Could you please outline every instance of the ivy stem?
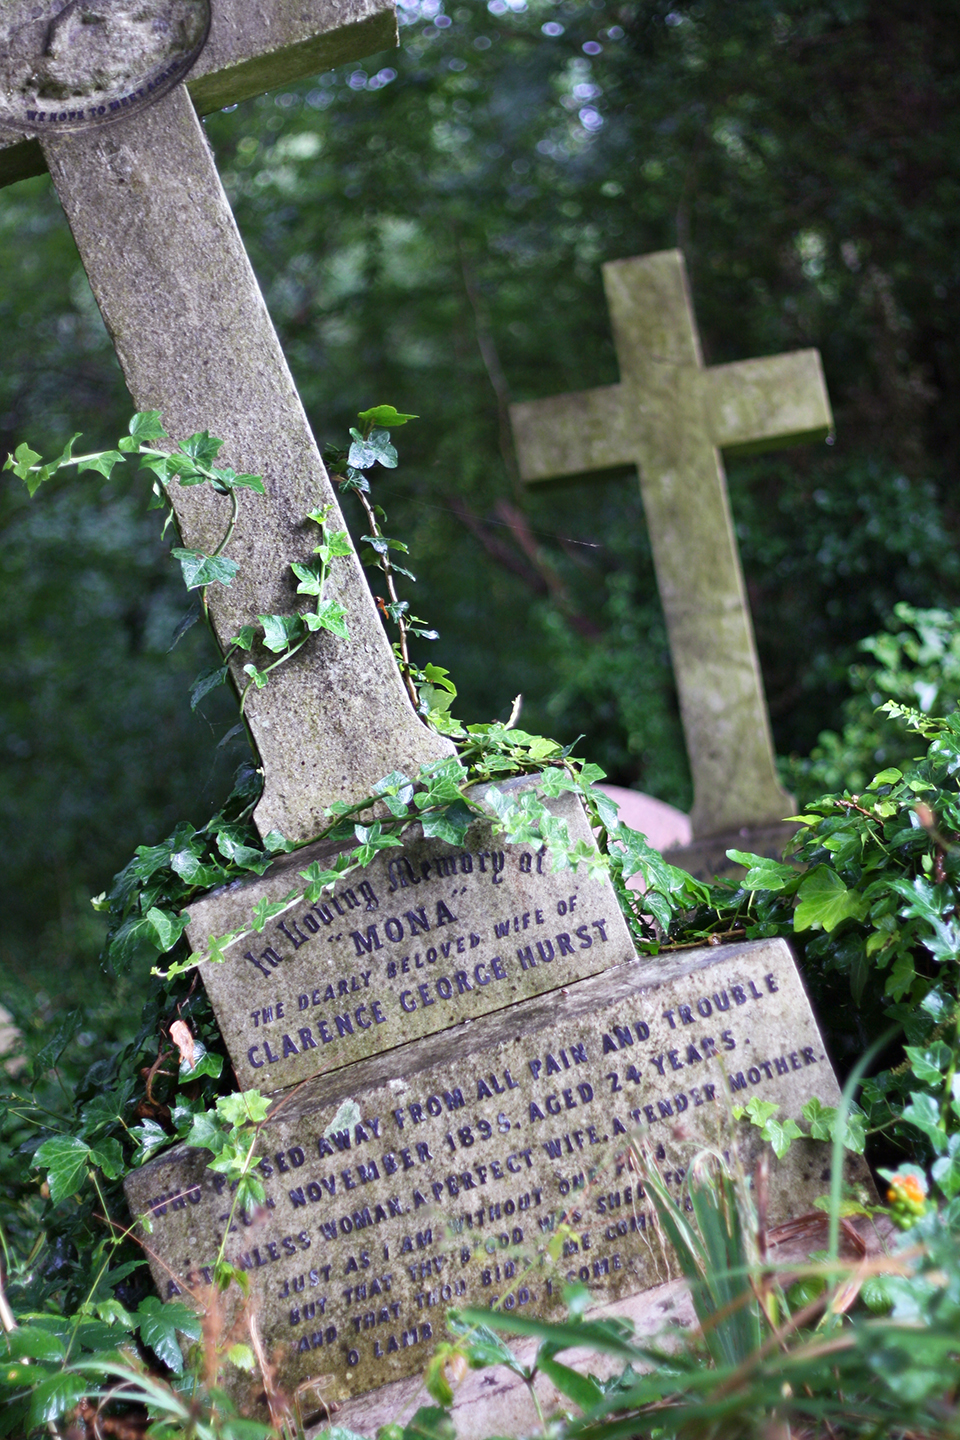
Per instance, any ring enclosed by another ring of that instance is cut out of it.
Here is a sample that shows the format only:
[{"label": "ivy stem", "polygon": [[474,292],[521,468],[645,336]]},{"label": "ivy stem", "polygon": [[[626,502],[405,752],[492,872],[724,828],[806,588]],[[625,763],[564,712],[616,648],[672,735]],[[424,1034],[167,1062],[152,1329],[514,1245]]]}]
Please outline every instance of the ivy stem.
[{"label": "ivy stem", "polygon": [[215,1265],[218,1266],[223,1262],[228,1238],[238,1206],[240,1194],[239,1180],[246,1177],[257,1145],[261,1126],[256,1124],[249,1148],[243,1162],[237,1186],[227,1218]]},{"label": "ivy stem", "polygon": [[[399,633],[399,644],[402,662],[400,667],[405,686],[415,710],[419,709],[419,698],[412,678],[407,637],[407,624],[404,616],[399,607],[399,599],[395,585],[393,568],[389,558],[389,552],[386,551],[379,556],[380,567],[384,575],[389,595],[394,607],[396,622]],[[364,492],[358,488],[356,493],[365,511],[373,537],[381,538],[382,534],[377,523],[374,510]]]},{"label": "ivy stem", "polygon": [[[293,657],[307,642],[310,637],[309,633],[305,638],[293,647],[287,650],[263,670],[259,672],[263,676],[267,675]],[[242,693],[239,707],[241,716],[244,716],[245,701],[250,688],[254,684],[253,677],[250,677]]]},{"label": "ivy stem", "polygon": [[239,503],[236,489],[231,489],[229,493],[231,504],[231,517],[225,534],[216,549],[212,552],[212,556],[219,556],[232,538],[239,514]]}]

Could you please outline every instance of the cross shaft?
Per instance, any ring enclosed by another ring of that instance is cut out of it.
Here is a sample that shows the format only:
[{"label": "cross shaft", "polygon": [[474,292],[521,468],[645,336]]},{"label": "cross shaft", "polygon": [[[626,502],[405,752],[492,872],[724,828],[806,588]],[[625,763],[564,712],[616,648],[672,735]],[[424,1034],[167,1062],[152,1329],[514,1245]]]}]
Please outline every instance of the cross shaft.
[{"label": "cross shaft", "polygon": [[[339,508],[232,215],[191,98],[181,84],[150,106],[110,124],[69,133],[46,132],[39,141],[137,409],[159,409],[169,432],[179,438],[205,428],[225,440],[223,459],[237,470],[262,474],[267,496],[242,495],[239,522],[227,551],[241,566],[233,585],[208,587],[209,615],[221,647],[260,614],[289,614],[301,607],[289,566],[309,560],[319,535],[307,512],[328,505],[331,528],[344,528]],[[453,753],[450,743],[424,726],[413,712],[359,562],[355,554],[334,561],[325,594],[344,605],[350,640],[321,631],[259,691],[249,690],[245,712],[264,770],[264,791],[254,816],[262,835],[275,828],[295,842],[311,838],[324,826],[324,808],[337,800],[356,804],[379,778],[397,767],[415,775],[420,765]],[[217,101],[240,94],[253,72],[273,83],[296,80],[318,59],[314,43],[346,18],[348,34],[383,34],[380,0],[334,6],[326,0],[256,4],[222,0],[215,7],[214,56],[202,54],[199,67],[211,85],[233,79]],[[210,553],[225,530],[230,502],[207,491],[171,485],[168,492],[185,546]],[[231,663],[239,689],[246,683],[243,651]],[[267,46],[265,71],[252,50],[257,40]],[[362,28],[372,14],[382,30]],[[296,21],[281,35],[278,24],[286,18]]]}]

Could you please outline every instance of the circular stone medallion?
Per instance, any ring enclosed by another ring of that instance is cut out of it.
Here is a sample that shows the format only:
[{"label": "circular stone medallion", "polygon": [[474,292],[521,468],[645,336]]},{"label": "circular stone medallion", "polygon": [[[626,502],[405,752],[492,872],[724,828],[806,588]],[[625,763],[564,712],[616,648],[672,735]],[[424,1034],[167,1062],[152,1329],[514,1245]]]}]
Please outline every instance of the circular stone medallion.
[{"label": "circular stone medallion", "polygon": [[210,26],[210,0],[0,0],[0,126],[31,134],[78,129],[115,120],[152,102],[183,79],[201,52]]}]

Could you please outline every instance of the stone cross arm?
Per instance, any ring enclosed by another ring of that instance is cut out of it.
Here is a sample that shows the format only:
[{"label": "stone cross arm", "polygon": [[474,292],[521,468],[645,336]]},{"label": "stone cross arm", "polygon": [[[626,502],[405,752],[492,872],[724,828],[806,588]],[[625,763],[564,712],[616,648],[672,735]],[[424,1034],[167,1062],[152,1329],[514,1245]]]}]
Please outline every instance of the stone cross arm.
[{"label": "stone cross arm", "polygon": [[[185,84],[198,114],[202,115],[372,53],[393,47],[398,43],[394,0],[325,0],[322,5],[291,0],[213,0],[210,35]],[[26,135],[0,129],[0,186],[44,172],[47,167],[39,140]]]},{"label": "stone cross arm", "polygon": [[[822,440],[830,433],[831,415],[819,351],[811,349],[781,355],[742,361],[699,370],[697,391],[710,441],[729,457],[747,455],[794,444]],[[511,406],[511,416],[521,475],[531,484],[637,463],[645,410],[643,398],[630,384],[622,383]]]}]

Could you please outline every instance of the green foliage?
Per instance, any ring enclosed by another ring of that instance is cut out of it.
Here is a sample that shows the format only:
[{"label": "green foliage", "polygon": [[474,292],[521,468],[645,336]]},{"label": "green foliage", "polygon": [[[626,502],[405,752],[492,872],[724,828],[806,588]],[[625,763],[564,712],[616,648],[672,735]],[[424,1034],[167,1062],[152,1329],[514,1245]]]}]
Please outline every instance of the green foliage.
[{"label": "green foliage", "polygon": [[[955,1339],[960,1299],[956,1216],[927,1211],[912,1227],[899,1253],[884,1261],[887,1273],[864,1283],[866,1306],[843,1318],[833,1307],[849,1304],[851,1286],[863,1281],[845,1264],[803,1266],[804,1276],[785,1295],[769,1265],[758,1263],[756,1223],[747,1188],[720,1168],[713,1176],[703,1168],[689,1182],[689,1208],[679,1203],[646,1172],[662,1223],[672,1239],[691,1287],[701,1331],[696,1335],[642,1341],[623,1320],[584,1320],[575,1296],[566,1321],[546,1322],[514,1313],[451,1312],[447,1320],[457,1346],[447,1346],[447,1364],[456,1350],[476,1370],[506,1364],[530,1385],[540,1369],[581,1413],[548,1420],[543,1430],[581,1440],[620,1440],[630,1436],[668,1440],[784,1433],[814,1436],[905,1435],[931,1440],[956,1433],[959,1373]],[[607,1381],[589,1374],[590,1358],[575,1371],[553,1357],[571,1349],[617,1359],[620,1369]],[[539,1341],[535,1361],[524,1366],[496,1335],[496,1330]]]},{"label": "green foliage", "polygon": [[860,641],[860,650],[872,659],[852,666],[848,675],[852,694],[844,704],[842,731],[822,731],[810,756],[781,762],[782,775],[791,790],[803,801],[840,788],[861,789],[880,769],[902,767],[914,757],[917,746],[909,733],[895,723],[885,704],[889,701],[941,718],[960,704],[960,610],[921,609],[899,601],[887,621],[885,629]]}]

